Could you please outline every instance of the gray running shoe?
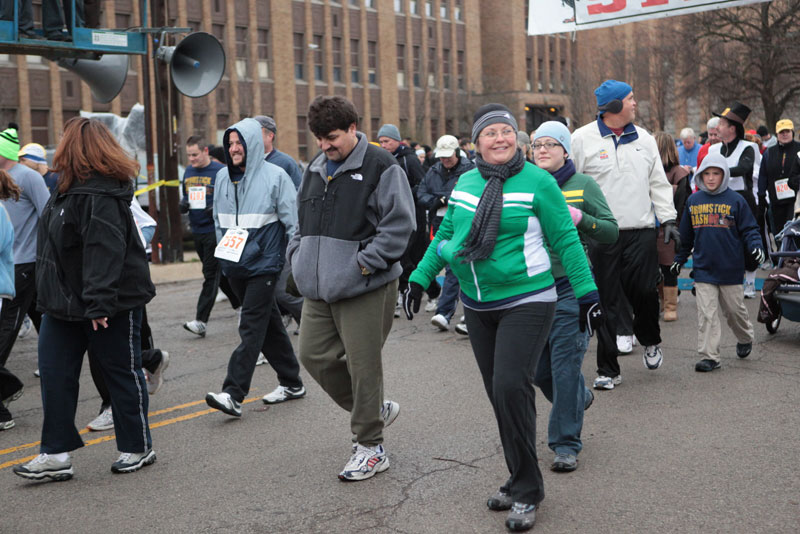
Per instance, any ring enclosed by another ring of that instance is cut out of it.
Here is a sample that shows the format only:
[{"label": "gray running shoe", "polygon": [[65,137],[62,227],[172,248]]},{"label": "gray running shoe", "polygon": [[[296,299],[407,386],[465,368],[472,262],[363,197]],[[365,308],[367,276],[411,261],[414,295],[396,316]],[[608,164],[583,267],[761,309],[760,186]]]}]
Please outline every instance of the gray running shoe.
[{"label": "gray running shoe", "polygon": [[145,466],[153,464],[156,460],[156,455],[152,449],[142,453],[130,453],[122,452],[117,461],[112,464],[111,471],[114,473],[130,473],[138,470]]},{"label": "gray running shoe", "polygon": [[503,511],[510,510],[512,506],[513,502],[511,496],[507,493],[499,489],[497,492],[488,498],[487,502],[487,506],[490,510],[497,511]]},{"label": "gray running shoe", "polygon": [[533,528],[535,521],[535,517],[536,505],[514,502],[506,520],[506,527],[512,531],[525,531]]},{"label": "gray running shoe", "polygon": [[54,456],[42,453],[28,463],[14,467],[13,472],[20,477],[32,480],[41,480],[48,478],[56,481],[69,480],[74,474],[69,454],[65,461],[57,461]]},{"label": "gray running shoe", "polygon": [[562,453],[557,453],[551,466],[551,470],[557,472],[571,472],[576,470],[578,465],[577,455]]}]

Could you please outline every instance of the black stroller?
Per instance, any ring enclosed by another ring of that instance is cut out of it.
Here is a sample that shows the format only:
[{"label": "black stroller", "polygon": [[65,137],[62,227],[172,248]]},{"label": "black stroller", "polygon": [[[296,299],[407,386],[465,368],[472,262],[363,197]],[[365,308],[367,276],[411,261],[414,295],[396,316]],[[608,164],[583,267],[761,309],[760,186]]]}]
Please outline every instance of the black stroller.
[{"label": "black stroller", "polygon": [[783,316],[792,321],[800,322],[800,218],[788,223],[776,237],[781,243],[779,251],[775,251],[774,241],[767,239],[771,259],[776,266],[770,273],[764,282],[758,316],[758,321],[764,323],[768,332],[772,334],[776,333]]}]

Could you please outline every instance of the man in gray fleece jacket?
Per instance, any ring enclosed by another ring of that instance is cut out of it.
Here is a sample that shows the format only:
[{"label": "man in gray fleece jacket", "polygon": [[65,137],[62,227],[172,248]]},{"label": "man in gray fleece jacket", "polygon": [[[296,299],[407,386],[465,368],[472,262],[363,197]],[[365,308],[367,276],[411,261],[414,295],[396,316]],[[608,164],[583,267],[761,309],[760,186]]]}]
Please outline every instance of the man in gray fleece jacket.
[{"label": "man in gray fleece jacket", "polygon": [[389,461],[382,446],[383,428],[393,422],[399,411],[399,404],[383,400],[382,346],[391,328],[401,267],[399,261],[415,228],[414,200],[404,172],[390,153],[369,143],[365,135],[356,130],[358,115],[352,103],[341,96],[317,97],[311,104],[308,113],[309,126],[322,152],[312,160],[304,175],[298,197],[299,227],[288,247],[287,256],[298,291],[304,297],[299,344],[300,359],[308,372],[338,405],[351,413],[351,429],[355,437],[351,457],[339,477],[342,481],[363,480],[388,469]]}]

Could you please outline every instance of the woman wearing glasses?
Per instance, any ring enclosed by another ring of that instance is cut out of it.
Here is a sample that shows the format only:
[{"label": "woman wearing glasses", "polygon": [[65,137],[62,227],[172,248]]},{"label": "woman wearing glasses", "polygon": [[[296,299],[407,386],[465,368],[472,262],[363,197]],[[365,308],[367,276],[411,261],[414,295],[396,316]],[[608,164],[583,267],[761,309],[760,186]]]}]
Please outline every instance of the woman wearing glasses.
[{"label": "woman wearing glasses", "polygon": [[530,380],[544,346],[553,320],[557,297],[549,256],[544,244],[546,238],[563,259],[568,277],[581,303],[581,310],[597,324],[602,320],[597,293],[587,261],[562,193],[549,175],[526,161],[516,142],[517,123],[509,109],[499,104],[486,104],[475,113],[471,140],[477,144],[477,168],[462,175],[454,190],[441,226],[421,262],[411,276],[403,304],[410,319],[418,309],[423,291],[445,264],[449,264],[459,280],[471,345],[499,426],[500,436],[510,477],[486,503],[491,510],[510,510],[505,526],[513,531],[529,530],[534,524],[536,507],[544,499],[543,483],[535,448],[535,416],[534,390]]},{"label": "woman wearing glasses", "polygon": [[[580,306],[557,252],[550,250],[553,274],[558,295],[554,321],[547,344],[538,362],[534,382],[552,404],[548,430],[548,445],[555,454],[551,469],[562,473],[577,470],[577,457],[582,448],[581,434],[584,410],[590,406],[594,398],[593,393],[585,385],[581,368],[591,333],[580,330]],[[563,193],[574,224],[581,238],[608,244],[616,242],[618,235],[618,226],[600,188],[591,177],[577,173],[573,162],[569,159],[571,146],[570,131],[559,121],[544,122],[536,131],[532,145],[535,164],[552,175]]]}]

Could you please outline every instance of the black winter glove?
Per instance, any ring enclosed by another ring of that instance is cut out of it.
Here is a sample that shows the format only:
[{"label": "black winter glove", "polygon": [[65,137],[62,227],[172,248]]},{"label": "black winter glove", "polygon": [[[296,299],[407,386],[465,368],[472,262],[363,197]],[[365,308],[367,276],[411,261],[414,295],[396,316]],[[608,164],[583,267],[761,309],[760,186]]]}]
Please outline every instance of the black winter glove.
[{"label": "black winter glove", "polygon": [[680,273],[682,268],[682,264],[676,261],[670,266],[670,273],[674,276],[678,277]]},{"label": "black winter glove", "polygon": [[402,301],[403,309],[408,320],[412,320],[415,313],[418,313],[420,308],[424,288],[419,284],[415,282],[410,282],[407,288],[402,293]]},{"label": "black winter glove", "polygon": [[759,266],[766,261],[766,256],[763,250],[759,247],[756,248],[751,251],[751,256],[755,262],[757,262]]},{"label": "black winter glove", "polygon": [[179,204],[179,209],[180,213],[184,214],[189,212],[189,203],[188,196],[184,196],[181,200]]},{"label": "black winter glove", "polygon": [[596,329],[600,327],[605,322],[605,315],[599,302],[593,302],[589,303],[584,303],[580,304],[579,321],[580,332],[588,331],[589,336],[591,337]]},{"label": "black winter glove", "polygon": [[447,205],[447,197],[443,196],[439,196],[434,202],[434,209],[438,209]]},{"label": "black winter glove", "polygon": [[285,289],[288,294],[294,297],[298,298],[302,297],[297,287],[293,277],[293,274],[290,272],[287,278],[286,285]]},{"label": "black winter glove", "polygon": [[662,226],[664,231],[664,244],[668,244],[671,239],[674,243],[674,247],[676,253],[680,250],[681,242],[680,236],[679,232],[675,226],[675,220],[663,222]]}]

